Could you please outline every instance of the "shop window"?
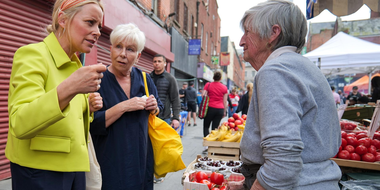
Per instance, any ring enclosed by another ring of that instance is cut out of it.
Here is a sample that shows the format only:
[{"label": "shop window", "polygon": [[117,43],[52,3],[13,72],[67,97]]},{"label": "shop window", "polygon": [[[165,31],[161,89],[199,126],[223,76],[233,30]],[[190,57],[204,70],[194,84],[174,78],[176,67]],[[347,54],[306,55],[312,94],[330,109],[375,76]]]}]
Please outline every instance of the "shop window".
[{"label": "shop window", "polygon": [[188,30],[188,9],[186,4],[184,2],[184,24],[183,22],[184,27],[183,30],[187,32]]},{"label": "shop window", "polygon": [[180,5],[179,0],[175,0],[174,2],[175,12],[176,12],[175,19],[178,23],[179,21],[180,9]]}]

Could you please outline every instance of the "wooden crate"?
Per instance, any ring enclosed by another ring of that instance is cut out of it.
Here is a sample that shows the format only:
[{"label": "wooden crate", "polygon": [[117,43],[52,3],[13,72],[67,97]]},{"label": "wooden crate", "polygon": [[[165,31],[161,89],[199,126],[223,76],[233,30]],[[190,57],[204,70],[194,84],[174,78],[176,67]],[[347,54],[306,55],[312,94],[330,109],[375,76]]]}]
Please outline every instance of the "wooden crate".
[{"label": "wooden crate", "polygon": [[334,161],[340,166],[354,168],[364,169],[371,170],[380,170],[380,163],[378,162],[371,162],[359,161],[349,160],[336,158],[332,158],[330,159]]},{"label": "wooden crate", "polygon": [[225,160],[225,161],[232,160],[240,160],[240,142],[228,142],[214,141],[210,141],[204,140],[203,142],[203,146],[208,146],[208,156],[209,158]]}]

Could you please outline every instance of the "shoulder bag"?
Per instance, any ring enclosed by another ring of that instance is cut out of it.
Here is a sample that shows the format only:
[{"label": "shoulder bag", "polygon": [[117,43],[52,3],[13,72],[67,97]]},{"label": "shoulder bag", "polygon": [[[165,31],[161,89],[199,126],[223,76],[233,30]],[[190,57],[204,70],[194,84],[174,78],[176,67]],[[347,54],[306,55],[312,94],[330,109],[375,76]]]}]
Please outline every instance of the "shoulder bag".
[{"label": "shoulder bag", "polygon": [[[171,126],[161,119],[152,114],[149,115],[148,129],[148,133],[151,140],[154,156],[154,174],[156,178],[165,177],[167,173],[171,172],[175,172],[187,168],[183,162],[181,156],[183,152],[183,147],[181,139],[179,135]],[[145,86],[146,96],[149,97],[149,92],[146,79],[146,74],[147,73],[143,72],[144,84]]]},{"label": "shoulder bag", "polygon": [[207,114],[209,101],[208,90],[211,84],[210,82],[209,84],[206,91],[202,97],[202,100],[199,106],[199,109],[198,116],[200,119],[204,119],[205,118]]}]

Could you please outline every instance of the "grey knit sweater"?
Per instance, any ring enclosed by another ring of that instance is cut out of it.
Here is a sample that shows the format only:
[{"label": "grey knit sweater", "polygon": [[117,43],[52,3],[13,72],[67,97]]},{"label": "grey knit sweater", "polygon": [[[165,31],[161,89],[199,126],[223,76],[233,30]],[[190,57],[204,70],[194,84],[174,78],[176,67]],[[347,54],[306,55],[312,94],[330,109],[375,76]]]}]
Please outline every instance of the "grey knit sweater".
[{"label": "grey knit sweater", "polygon": [[337,154],[341,141],[340,128],[336,109],[329,85],[323,74],[306,58],[294,52],[287,52],[266,62],[258,72],[254,80],[253,93],[249,108],[246,126],[240,147],[243,161],[248,164],[263,164],[257,175],[257,180],[266,190],[275,189],[330,190],[339,189],[338,182],[342,176],[339,166],[329,159]]}]

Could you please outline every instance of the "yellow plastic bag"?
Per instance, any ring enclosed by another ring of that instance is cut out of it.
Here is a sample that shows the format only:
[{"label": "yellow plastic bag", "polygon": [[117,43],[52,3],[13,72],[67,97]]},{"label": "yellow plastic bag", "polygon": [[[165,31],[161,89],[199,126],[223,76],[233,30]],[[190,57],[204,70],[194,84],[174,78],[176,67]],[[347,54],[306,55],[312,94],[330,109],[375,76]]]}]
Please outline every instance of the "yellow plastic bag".
[{"label": "yellow plastic bag", "polygon": [[[154,157],[154,173],[156,178],[165,177],[167,173],[171,172],[175,172],[184,169],[186,167],[182,160],[181,156],[183,152],[183,146],[179,135],[171,126],[161,119],[151,114],[149,116],[148,129],[148,133],[150,137],[153,149]],[[146,96],[149,97],[149,92],[147,87],[146,76],[146,72],[143,72],[145,89],[146,91]]]}]

